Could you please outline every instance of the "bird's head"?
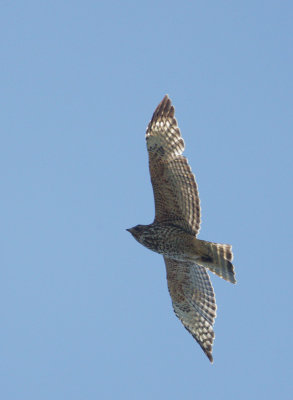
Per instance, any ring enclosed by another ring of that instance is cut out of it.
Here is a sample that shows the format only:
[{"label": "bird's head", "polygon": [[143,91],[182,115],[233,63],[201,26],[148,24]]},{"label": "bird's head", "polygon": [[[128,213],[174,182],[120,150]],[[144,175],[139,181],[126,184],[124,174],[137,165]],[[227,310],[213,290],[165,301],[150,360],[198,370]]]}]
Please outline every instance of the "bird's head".
[{"label": "bird's head", "polygon": [[126,230],[131,233],[136,240],[139,241],[141,234],[143,233],[145,229],[145,225],[137,225],[137,226],[127,229]]}]

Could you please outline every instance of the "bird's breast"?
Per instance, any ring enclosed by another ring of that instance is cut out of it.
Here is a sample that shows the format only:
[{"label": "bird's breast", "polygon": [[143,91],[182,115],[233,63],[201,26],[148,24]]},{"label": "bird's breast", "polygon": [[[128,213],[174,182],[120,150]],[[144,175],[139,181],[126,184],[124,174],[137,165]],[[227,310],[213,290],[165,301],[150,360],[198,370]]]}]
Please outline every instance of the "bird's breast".
[{"label": "bird's breast", "polygon": [[197,240],[194,235],[186,232],[179,227],[171,225],[161,224],[153,224],[149,230],[142,235],[140,239],[140,243],[151,250],[170,258],[176,259],[182,261],[196,261],[196,242]]}]

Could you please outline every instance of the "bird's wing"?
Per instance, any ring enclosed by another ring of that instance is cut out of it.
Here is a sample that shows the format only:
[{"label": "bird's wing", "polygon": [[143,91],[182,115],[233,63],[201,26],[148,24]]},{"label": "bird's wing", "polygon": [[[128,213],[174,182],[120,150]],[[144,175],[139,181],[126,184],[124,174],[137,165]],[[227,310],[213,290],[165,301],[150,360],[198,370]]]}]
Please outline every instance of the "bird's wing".
[{"label": "bird's wing", "polygon": [[181,136],[174,114],[174,109],[167,94],[156,109],[146,131],[146,138],[149,157],[149,166],[155,201],[155,222],[171,222],[196,235],[200,228],[200,203],[196,181],[186,158],[181,155],[184,149],[184,142]]},{"label": "bird's wing", "polygon": [[196,340],[199,344],[211,362],[213,362],[212,349],[214,338],[213,326],[216,315],[216,305],[214,291],[207,272],[204,267],[198,265],[191,262],[181,262],[164,257],[166,267],[168,287],[174,309],[176,316],[180,319],[184,326]]}]

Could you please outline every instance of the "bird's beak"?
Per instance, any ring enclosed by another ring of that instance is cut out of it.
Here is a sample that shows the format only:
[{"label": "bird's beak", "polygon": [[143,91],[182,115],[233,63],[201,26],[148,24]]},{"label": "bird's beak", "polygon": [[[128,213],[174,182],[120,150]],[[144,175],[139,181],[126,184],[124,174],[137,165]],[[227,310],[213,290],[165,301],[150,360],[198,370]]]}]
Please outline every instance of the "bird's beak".
[{"label": "bird's beak", "polygon": [[131,232],[131,230],[130,229],[126,229],[126,231]]}]

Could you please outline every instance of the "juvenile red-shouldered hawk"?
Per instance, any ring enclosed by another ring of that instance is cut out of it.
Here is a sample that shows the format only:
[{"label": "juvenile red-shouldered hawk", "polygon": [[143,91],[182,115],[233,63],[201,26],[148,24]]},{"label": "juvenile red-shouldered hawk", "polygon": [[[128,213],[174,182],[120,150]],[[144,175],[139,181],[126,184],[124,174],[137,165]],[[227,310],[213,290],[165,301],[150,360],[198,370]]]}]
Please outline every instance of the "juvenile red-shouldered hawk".
[{"label": "juvenile red-shouldered hawk", "polygon": [[216,305],[214,291],[206,268],[231,283],[236,283],[233,264],[231,262],[233,257],[231,245],[219,244],[201,240],[196,238],[200,228],[200,202],[195,179],[187,160],[182,154],[184,147],[184,143],[174,115],[174,109],[167,94],[156,109],[146,131],[147,148],[149,156],[149,166],[155,201],[155,218],[153,223],[149,225],[138,225],[128,230],[139,243],[152,250],[163,255],[166,267],[168,286],[175,314],[199,344],[211,362],[213,362],[212,349],[214,338],[213,326],[216,315]]}]

